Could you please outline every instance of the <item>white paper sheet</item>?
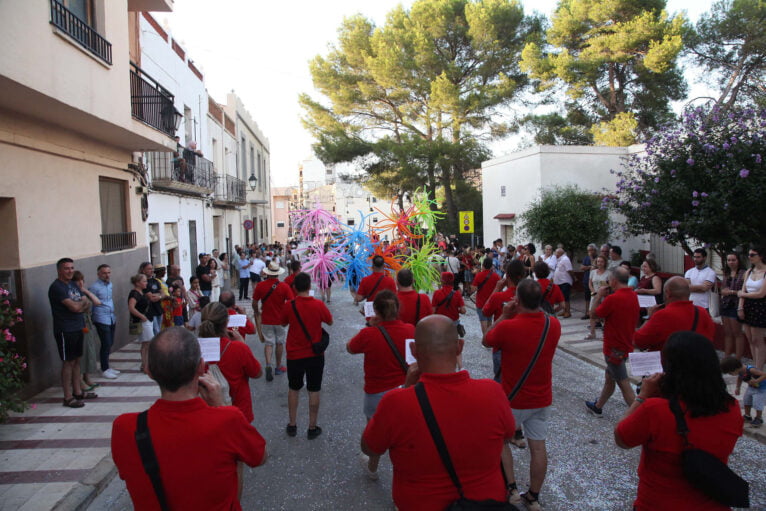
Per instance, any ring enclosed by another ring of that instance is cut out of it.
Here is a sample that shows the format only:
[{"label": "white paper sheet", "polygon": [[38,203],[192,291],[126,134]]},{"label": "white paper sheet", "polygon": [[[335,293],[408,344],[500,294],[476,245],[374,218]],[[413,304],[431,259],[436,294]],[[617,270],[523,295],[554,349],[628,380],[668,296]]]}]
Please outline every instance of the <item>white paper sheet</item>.
[{"label": "white paper sheet", "polygon": [[315,295],[315,291],[314,289],[310,289],[309,291],[309,295],[310,297],[314,297]]},{"label": "white paper sheet", "polygon": [[198,338],[202,357],[205,362],[216,362],[220,361],[220,338]]},{"label": "white paper sheet", "polygon": [[365,317],[374,317],[375,313],[372,301],[367,301],[366,303],[365,301],[364,309]]},{"label": "white paper sheet", "polygon": [[413,355],[411,349],[412,344],[415,342],[415,339],[407,339],[405,340],[406,346],[405,360],[408,364],[412,364],[416,362],[418,362],[417,361]]},{"label": "white paper sheet", "polygon": [[639,306],[645,308],[653,307],[657,304],[655,296],[651,295],[637,294]]},{"label": "white paper sheet", "polygon": [[247,316],[242,314],[229,315],[228,326],[230,328],[235,328],[242,327],[246,326]]},{"label": "white paper sheet", "polygon": [[661,352],[657,351],[651,352],[633,352],[629,354],[630,370],[631,376],[638,377],[650,375],[663,372],[661,361]]}]

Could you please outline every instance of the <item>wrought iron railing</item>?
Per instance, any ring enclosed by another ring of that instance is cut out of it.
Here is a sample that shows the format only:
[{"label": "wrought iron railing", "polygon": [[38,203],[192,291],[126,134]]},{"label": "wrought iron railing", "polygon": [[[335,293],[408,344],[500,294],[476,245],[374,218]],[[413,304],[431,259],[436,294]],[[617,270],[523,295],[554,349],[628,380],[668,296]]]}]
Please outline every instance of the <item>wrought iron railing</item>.
[{"label": "wrought iron railing", "polygon": [[216,178],[213,163],[189,150],[184,148],[180,153],[158,152],[147,152],[147,161],[150,168],[152,184],[162,186],[167,184],[176,189],[189,189],[183,185],[190,185],[206,189],[208,193],[214,191],[216,184]]},{"label": "wrought iron railing", "polygon": [[222,176],[217,176],[216,180],[215,199],[220,201],[224,201],[238,203],[246,203],[246,182],[234,176],[226,175]]},{"label": "wrought iron railing", "polygon": [[175,136],[176,126],[176,119],[174,103],[174,95],[167,90],[137,66],[131,62],[130,78],[131,100],[131,112],[133,117],[161,131],[171,137]]},{"label": "wrought iron railing", "polygon": [[65,33],[93,54],[108,64],[112,65],[112,45],[93,28],[67,8],[58,0],[50,0],[51,15],[51,19],[50,23]]},{"label": "wrought iron railing", "polygon": [[136,232],[124,232],[119,233],[101,234],[101,241],[102,247],[101,252],[104,253],[127,249],[136,248]]}]

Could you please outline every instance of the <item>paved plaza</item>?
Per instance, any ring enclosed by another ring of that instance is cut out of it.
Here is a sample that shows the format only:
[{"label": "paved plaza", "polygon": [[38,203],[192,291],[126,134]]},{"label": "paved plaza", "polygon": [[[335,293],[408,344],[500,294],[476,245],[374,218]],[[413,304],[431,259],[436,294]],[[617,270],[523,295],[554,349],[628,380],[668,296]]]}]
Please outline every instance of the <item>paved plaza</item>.
[{"label": "paved plaza", "polygon": [[[287,383],[284,374],[268,384],[264,379],[251,380],[256,426],[267,440],[270,456],[265,466],[246,470],[242,508],[272,510],[354,509],[391,510],[391,464],[384,455],[378,482],[369,481],[358,466],[359,440],[365,422],[362,412],[363,358],[345,353],[345,342],[361,328],[363,320],[345,290],[336,289],[330,306],[336,324],[329,328],[332,340],[328,350],[319,421],[324,434],[313,442],[306,439],[307,405],[305,392],[301,397],[298,420],[299,436],[290,439],[283,431],[287,420]],[[14,417],[9,424],[0,426],[0,510],[35,510],[62,509],[119,510],[132,508],[129,496],[111,461],[109,443],[112,420],[120,413],[144,410],[160,395],[157,386],[139,371],[138,345],[130,344],[112,356],[113,365],[124,373],[118,380],[100,380],[99,397],[78,411],[60,406],[61,389],[53,387],[30,400],[36,407]],[[583,341],[587,322],[576,319],[581,313],[562,321],[562,339],[553,365],[554,399],[549,428],[549,471],[540,500],[546,510],[629,510],[635,494],[640,449],[625,451],[615,447],[611,430],[627,408],[616,395],[606,406],[602,420],[587,413],[582,402],[595,397],[601,388],[603,360],[599,341]],[[753,509],[766,509],[766,475],[760,469],[766,456],[766,446],[753,436],[761,432],[747,427],[731,458],[731,466],[751,482]],[[471,303],[464,320],[467,330],[464,364],[474,377],[488,377],[491,373],[491,353],[480,345],[480,329]],[[521,488],[528,483],[529,450],[514,449],[517,474]],[[246,340],[261,361],[263,348],[254,336]]]}]

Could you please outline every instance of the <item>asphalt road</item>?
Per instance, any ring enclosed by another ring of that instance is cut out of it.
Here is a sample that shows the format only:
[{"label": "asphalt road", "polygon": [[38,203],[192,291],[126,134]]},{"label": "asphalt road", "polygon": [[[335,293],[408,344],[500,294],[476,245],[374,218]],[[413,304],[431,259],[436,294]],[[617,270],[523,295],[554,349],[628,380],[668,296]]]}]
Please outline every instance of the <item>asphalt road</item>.
[{"label": "asphalt road", "polygon": [[[387,456],[381,462],[379,481],[369,481],[361,471],[358,461],[360,436],[365,424],[362,408],[363,394],[362,356],[346,354],[345,344],[363,325],[364,320],[353,305],[348,292],[336,287],[330,307],[336,323],[330,328],[331,344],[327,351],[319,421],[324,433],[311,442],[306,438],[307,402],[305,392],[301,397],[298,419],[299,436],[288,438],[283,429],[287,423],[287,376],[276,376],[271,384],[262,379],[251,381],[256,427],[267,440],[270,456],[266,465],[254,469],[246,468],[242,505],[244,509],[285,510],[390,510],[394,508],[390,495],[392,472]],[[548,446],[549,468],[540,501],[546,511],[583,509],[590,510],[630,510],[635,495],[640,448],[626,451],[615,447],[611,430],[627,408],[619,396],[615,395],[605,408],[604,418],[596,418],[585,411],[584,400],[594,398],[600,390],[603,376],[601,370],[559,350],[554,360],[553,375],[554,402],[550,418]],[[766,509],[766,473],[763,469],[766,458],[766,447],[750,438],[741,437],[730,460],[730,466],[750,481],[752,509]],[[474,378],[490,377],[491,373],[491,353],[480,345],[480,329],[475,313],[470,309],[463,322],[467,330],[464,364]],[[87,509],[94,510],[120,510],[132,507],[123,482],[117,476]],[[528,483],[529,450],[513,449],[519,487],[523,489]],[[262,362],[262,345],[252,338],[247,341]]]}]

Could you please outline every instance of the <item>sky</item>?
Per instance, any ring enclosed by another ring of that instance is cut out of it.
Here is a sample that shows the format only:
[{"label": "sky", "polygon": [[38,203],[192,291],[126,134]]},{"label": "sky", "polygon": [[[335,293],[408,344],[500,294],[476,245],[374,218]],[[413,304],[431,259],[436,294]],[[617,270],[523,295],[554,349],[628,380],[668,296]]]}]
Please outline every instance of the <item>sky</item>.
[{"label": "sky", "polygon": [[[309,61],[317,55],[325,55],[337,36],[337,29],[345,17],[359,13],[381,26],[388,12],[399,4],[410,5],[412,0],[216,0],[175,0],[173,13],[154,13],[186,50],[188,55],[203,72],[209,93],[218,103],[225,103],[227,93],[233,90],[237,93],[270,142],[272,187],[287,186],[298,183],[298,166],[304,165],[304,175],[307,180],[319,180],[323,175],[323,166],[314,158],[311,147],[313,139],[301,124],[302,111],[297,100],[300,93],[308,93],[316,97],[308,68]],[[686,11],[687,17],[693,21],[710,7],[712,0],[667,0],[667,10],[671,13]],[[557,0],[522,0],[526,12],[537,11],[550,16],[557,4]],[[514,148],[495,147],[496,156]]]}]

